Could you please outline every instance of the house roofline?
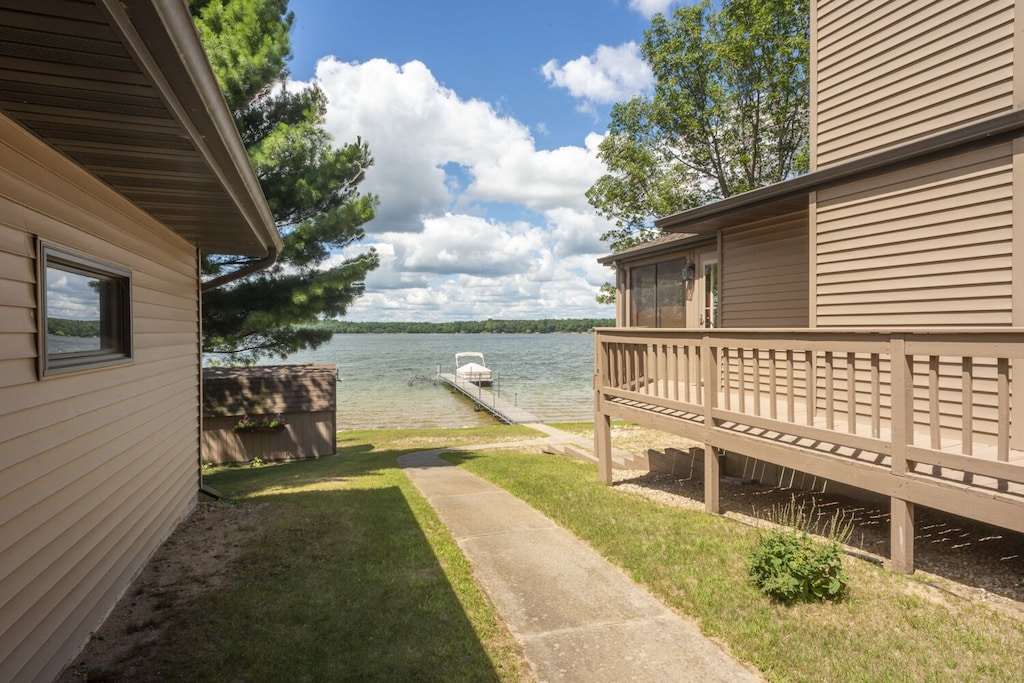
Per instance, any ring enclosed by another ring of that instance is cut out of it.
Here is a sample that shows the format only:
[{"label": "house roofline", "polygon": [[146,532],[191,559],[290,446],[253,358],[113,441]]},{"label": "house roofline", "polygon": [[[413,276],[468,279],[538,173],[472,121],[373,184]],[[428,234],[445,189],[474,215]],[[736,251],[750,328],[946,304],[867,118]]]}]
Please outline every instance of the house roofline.
[{"label": "house roofline", "polygon": [[693,234],[673,233],[649,242],[612,254],[599,258],[598,263],[608,266],[615,266],[621,261],[632,261],[638,258],[645,258],[673,252],[683,248],[695,246],[714,241],[713,235],[703,234]]},{"label": "house roofline", "polygon": [[658,219],[654,224],[667,232],[703,233],[718,231],[726,217],[759,207],[766,211],[773,204],[778,207],[776,214],[788,213],[796,204],[792,201],[817,190],[883,169],[917,163],[931,156],[941,156],[973,146],[985,146],[1014,136],[1024,129],[1024,109],[1016,109],[881,151],[841,163],[778,183],[760,188]]},{"label": "house roofline", "polygon": [[99,0],[137,64],[147,72],[173,116],[185,130],[263,247],[263,256],[283,249],[283,242],[249,158],[222,93],[186,4],[182,2],[123,3],[119,0]]}]

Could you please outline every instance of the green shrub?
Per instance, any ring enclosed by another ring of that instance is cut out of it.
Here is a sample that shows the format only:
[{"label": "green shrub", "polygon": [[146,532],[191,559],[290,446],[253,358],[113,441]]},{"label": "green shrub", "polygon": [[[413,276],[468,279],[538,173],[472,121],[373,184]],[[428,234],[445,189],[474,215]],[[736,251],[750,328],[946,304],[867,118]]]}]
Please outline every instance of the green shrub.
[{"label": "green shrub", "polygon": [[[794,498],[788,505],[771,507],[765,520],[776,527],[761,532],[748,558],[748,572],[755,585],[764,593],[781,602],[839,600],[846,592],[849,582],[843,567],[843,545],[852,534],[853,521],[840,514],[829,515],[819,510],[813,499],[809,511],[803,502],[797,505]],[[822,533],[826,540],[820,540],[811,536],[810,532]]]},{"label": "green shrub", "polygon": [[791,529],[763,531],[750,555],[748,569],[753,582],[763,592],[774,599],[787,603],[803,600],[837,600],[842,598],[848,586],[848,579],[843,569],[843,548],[836,540],[818,541],[805,532]]}]

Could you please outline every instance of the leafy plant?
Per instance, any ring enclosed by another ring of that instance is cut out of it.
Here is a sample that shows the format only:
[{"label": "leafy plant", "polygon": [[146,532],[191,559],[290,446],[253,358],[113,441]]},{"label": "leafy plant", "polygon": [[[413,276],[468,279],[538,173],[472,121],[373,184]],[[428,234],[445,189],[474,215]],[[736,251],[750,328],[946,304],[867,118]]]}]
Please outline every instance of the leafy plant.
[{"label": "leafy plant", "polygon": [[283,415],[279,413],[272,417],[266,416],[259,418],[253,418],[249,414],[245,414],[235,425],[233,429],[237,432],[268,431],[277,431],[283,429],[287,423]]},{"label": "leafy plant", "polygon": [[[766,595],[787,604],[799,601],[840,600],[845,594],[850,583],[843,566],[843,545],[852,533],[852,521],[844,516],[833,514],[824,521],[813,500],[809,511],[803,502],[797,505],[795,500],[784,506],[772,507],[765,520],[777,526],[761,532],[748,558],[748,571],[752,581]],[[821,526],[825,539],[821,540],[811,536],[809,532]]]},{"label": "leafy plant", "polygon": [[842,598],[848,586],[848,579],[843,569],[843,558],[842,547],[834,540],[818,541],[805,532],[789,529],[785,530],[772,530],[761,535],[749,558],[749,571],[752,579],[761,591],[773,598],[785,603],[791,603],[800,600],[837,600]]},{"label": "leafy plant", "polygon": [[809,142],[809,9],[807,0],[701,0],[654,16],[639,49],[654,78],[653,90],[613,106],[606,136],[598,147],[598,156],[608,171],[585,193],[590,204],[615,226],[600,237],[616,252],[656,238],[662,233],[650,220],[781,181],[807,171]]}]

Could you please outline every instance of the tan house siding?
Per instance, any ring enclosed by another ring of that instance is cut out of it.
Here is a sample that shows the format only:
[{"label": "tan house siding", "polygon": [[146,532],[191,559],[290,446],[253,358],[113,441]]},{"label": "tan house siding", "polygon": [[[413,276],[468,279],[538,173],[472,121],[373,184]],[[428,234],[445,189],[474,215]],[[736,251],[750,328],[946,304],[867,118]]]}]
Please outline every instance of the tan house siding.
[{"label": "tan house siding", "polygon": [[[155,548],[194,505],[198,480],[199,386],[197,259],[194,248],[4,117],[0,116],[0,534],[0,681],[54,677],[100,623]],[[134,357],[130,364],[41,378],[37,375],[35,242],[37,238],[131,269]]]},{"label": "tan house siding", "polygon": [[796,213],[724,230],[721,236],[721,327],[808,327],[808,296],[809,266],[807,212]]},{"label": "tan house siding", "polygon": [[[816,287],[816,327],[988,327],[1013,325],[1012,268],[1013,237],[1012,144],[1008,142],[817,192]],[[994,441],[998,428],[996,369],[982,364],[975,368],[975,428],[978,439]],[[940,359],[936,368],[939,378],[940,427],[943,437],[952,438],[958,426],[962,409],[958,395],[963,370],[959,363]],[[916,422],[925,429],[931,390],[925,383],[914,386]],[[889,368],[885,362],[880,370],[887,387]],[[871,406],[862,405],[858,412],[867,414]]]},{"label": "tan house siding", "polygon": [[1004,326],[1012,324],[1012,144],[1004,143],[817,192],[816,213],[816,327]]},{"label": "tan house siding", "polygon": [[812,168],[822,168],[896,144],[1005,111],[1013,108],[1014,0],[915,0],[899,2],[849,2],[845,0],[827,0],[817,3],[812,51],[816,72],[812,91],[814,118],[812,149]]}]

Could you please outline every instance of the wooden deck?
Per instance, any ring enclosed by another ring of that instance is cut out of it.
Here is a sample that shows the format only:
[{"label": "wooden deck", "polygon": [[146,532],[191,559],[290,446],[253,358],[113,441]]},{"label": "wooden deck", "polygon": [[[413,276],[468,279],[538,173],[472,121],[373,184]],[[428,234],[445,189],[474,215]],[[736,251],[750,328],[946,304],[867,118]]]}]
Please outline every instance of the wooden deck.
[{"label": "wooden deck", "polygon": [[453,373],[440,373],[436,374],[438,380],[450,386],[472,400],[479,409],[485,410],[503,422],[514,425],[519,424],[541,422],[541,420],[531,413],[504,399],[497,393],[490,388],[482,387],[468,381],[457,379]]},{"label": "wooden deck", "polygon": [[[606,453],[611,449],[609,425],[612,417],[626,419],[705,444],[705,449],[738,454],[888,496],[892,502],[894,567],[912,571],[913,504],[931,507],[1017,531],[1024,531],[1024,417],[1024,401],[1011,401],[1013,366],[1024,362],[1024,330],[943,330],[892,332],[781,330],[660,330],[620,329],[599,331],[596,336],[595,395],[595,450],[602,464],[601,477],[610,482]],[[705,458],[705,498],[708,509],[717,512],[718,458]]]}]

